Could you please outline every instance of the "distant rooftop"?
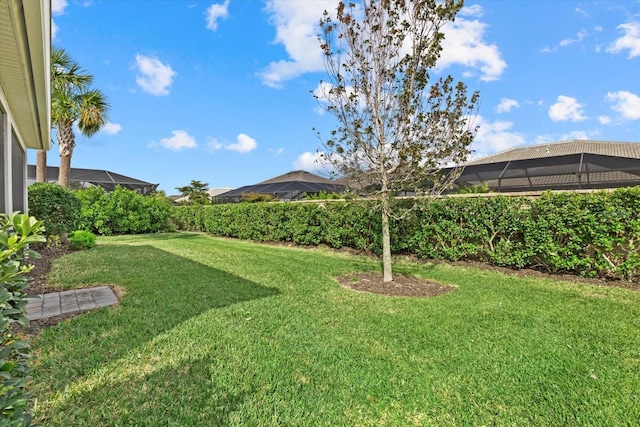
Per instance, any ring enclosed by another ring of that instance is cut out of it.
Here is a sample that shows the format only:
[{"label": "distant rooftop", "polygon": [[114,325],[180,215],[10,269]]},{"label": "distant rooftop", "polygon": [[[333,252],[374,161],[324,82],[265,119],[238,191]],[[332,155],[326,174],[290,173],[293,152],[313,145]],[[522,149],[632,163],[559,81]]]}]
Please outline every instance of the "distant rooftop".
[{"label": "distant rooftop", "polygon": [[591,140],[572,140],[560,142],[542,144],[516,148],[468,162],[456,183],[463,186],[479,185],[486,182],[493,191],[536,191],[550,189],[584,189],[615,188],[640,185],[640,143]]},{"label": "distant rooftop", "polygon": [[[78,168],[71,168],[70,173],[70,179],[71,183],[76,183],[82,186],[88,184],[101,187],[108,191],[113,191],[118,185],[124,188],[136,191],[142,194],[148,194],[155,190],[159,184],[150,183],[113,172],[101,170]],[[57,182],[59,171],[59,167],[47,166],[47,182]],[[27,170],[27,178],[30,183],[35,182],[36,174],[36,165],[28,165]]]},{"label": "distant rooftop", "polygon": [[323,177],[301,170],[296,170],[272,178],[253,185],[249,185],[221,194],[217,196],[217,200],[240,201],[243,194],[255,193],[262,194],[269,194],[281,200],[296,200],[304,197],[305,194],[314,194],[322,192],[341,192],[345,187]]},{"label": "distant rooftop", "polygon": [[589,154],[640,159],[640,142],[622,142],[595,140],[570,140],[568,141],[540,144],[510,149],[496,154],[484,157],[468,162],[467,166],[507,161],[522,160],[580,154]]}]

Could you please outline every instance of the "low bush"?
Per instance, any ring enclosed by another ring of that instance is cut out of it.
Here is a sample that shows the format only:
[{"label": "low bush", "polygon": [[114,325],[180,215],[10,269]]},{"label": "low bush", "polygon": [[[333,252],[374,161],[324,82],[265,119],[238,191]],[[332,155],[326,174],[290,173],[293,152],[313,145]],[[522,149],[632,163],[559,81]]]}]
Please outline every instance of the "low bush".
[{"label": "low bush", "polygon": [[77,249],[79,250],[86,249],[90,249],[95,246],[96,236],[92,233],[88,231],[82,230],[78,230],[69,235],[69,241],[73,249]]},{"label": "low bush", "polygon": [[[453,197],[434,200],[413,211],[401,221],[391,221],[392,252],[410,254],[429,259],[484,261],[503,266],[540,268],[552,272],[569,272],[583,275],[617,278],[634,281],[640,278],[640,186],[608,192],[576,193],[546,193],[535,199],[499,196],[491,197]],[[371,202],[332,202],[323,204],[301,203],[267,203],[174,207],[171,215],[178,229],[207,232],[216,235],[263,241],[282,241],[308,245],[325,244],[333,248],[348,247],[380,254],[382,249],[380,216]],[[410,203],[399,199],[398,204]]]},{"label": "low bush", "polygon": [[28,321],[23,313],[28,301],[25,291],[28,285],[25,275],[31,270],[24,263],[26,258],[39,256],[27,248],[30,243],[40,243],[46,241],[45,237],[41,234],[44,230],[43,222],[23,214],[14,213],[10,217],[4,214],[0,215],[0,426],[28,426],[31,422],[31,417],[29,400],[31,396],[25,389],[25,384],[29,377],[30,369],[28,361],[31,356],[31,350],[27,342],[14,333],[12,324],[26,325]]},{"label": "low bush", "polygon": [[81,224],[79,228],[102,235],[150,233],[154,232],[165,231],[170,228],[169,219],[171,204],[168,199],[161,196],[144,196],[134,191],[119,186],[113,191],[108,193],[100,187],[93,187],[77,191],[77,195],[81,202]]},{"label": "low bush", "polygon": [[80,222],[81,203],[74,191],[65,188],[53,183],[36,183],[28,186],[28,196],[29,214],[39,219],[44,222],[46,235],[60,235],[77,229]]}]

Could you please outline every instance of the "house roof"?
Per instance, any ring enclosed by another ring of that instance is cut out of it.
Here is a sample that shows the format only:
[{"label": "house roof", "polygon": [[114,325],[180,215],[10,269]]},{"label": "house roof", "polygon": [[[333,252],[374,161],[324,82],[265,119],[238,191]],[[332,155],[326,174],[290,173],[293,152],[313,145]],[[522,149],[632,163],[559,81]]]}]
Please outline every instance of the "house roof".
[{"label": "house roof", "polygon": [[16,125],[16,133],[27,148],[40,149],[49,149],[51,145],[50,140],[50,74],[51,6],[49,1],[0,0],[0,72],[0,84],[9,105],[10,112]]},{"label": "house roof", "polygon": [[599,155],[640,159],[640,142],[622,142],[595,140],[570,140],[568,141],[551,143],[515,148],[468,162],[466,166],[501,162],[508,161],[534,159],[570,155],[585,153]]},{"label": "house roof", "polygon": [[[118,186],[139,192],[146,195],[156,189],[159,184],[154,184],[105,170],[101,170],[78,168],[71,168],[70,173],[70,182],[87,183],[102,187],[108,191],[112,191]],[[47,182],[57,182],[59,171],[59,167],[47,166]],[[27,175],[29,180],[35,180],[36,172],[36,167],[33,165],[28,165],[27,170]]]},{"label": "house roof", "polygon": [[265,194],[271,194],[281,199],[285,199],[289,200],[298,198],[304,193],[335,192],[341,192],[345,187],[325,178],[300,170],[289,172],[256,184],[246,186],[218,195],[219,198],[239,198],[244,194],[252,193]]},{"label": "house roof", "polygon": [[256,185],[266,184],[270,184],[288,182],[304,182],[313,183],[336,184],[330,180],[303,170],[296,170],[275,177],[259,183]]},{"label": "house roof", "polygon": [[574,140],[562,142],[530,146],[513,149],[467,163],[461,175],[455,182],[460,185],[477,185],[486,182],[492,190],[503,191],[536,191],[548,189],[584,189],[613,188],[640,185],[640,143],[632,142],[594,141],[590,140]]}]

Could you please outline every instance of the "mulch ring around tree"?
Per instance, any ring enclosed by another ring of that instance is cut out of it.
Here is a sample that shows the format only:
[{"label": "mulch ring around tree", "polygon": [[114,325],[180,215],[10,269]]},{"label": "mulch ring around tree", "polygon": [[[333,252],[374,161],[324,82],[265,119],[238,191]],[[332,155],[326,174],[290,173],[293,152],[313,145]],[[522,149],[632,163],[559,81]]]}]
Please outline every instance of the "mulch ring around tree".
[{"label": "mulch ring around tree", "polygon": [[358,273],[351,273],[337,277],[336,279],[341,286],[354,290],[392,296],[421,297],[433,297],[449,293],[455,289],[455,287],[437,283],[414,276],[394,274],[392,282],[383,282],[383,277],[381,272],[360,272]]}]

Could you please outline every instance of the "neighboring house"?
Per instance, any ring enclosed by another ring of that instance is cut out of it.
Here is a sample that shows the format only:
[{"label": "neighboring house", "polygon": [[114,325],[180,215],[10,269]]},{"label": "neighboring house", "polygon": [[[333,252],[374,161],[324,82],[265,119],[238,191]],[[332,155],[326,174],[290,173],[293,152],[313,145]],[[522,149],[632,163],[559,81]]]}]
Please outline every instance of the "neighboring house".
[{"label": "neighboring house", "polygon": [[0,0],[0,206],[0,212],[27,211],[27,178],[26,149],[41,149],[48,150],[50,146],[50,80],[51,6],[50,1],[32,0]]},{"label": "neighboring house", "polygon": [[297,170],[283,174],[257,184],[245,186],[219,195],[215,197],[215,201],[222,202],[237,202],[241,201],[244,194],[256,193],[259,194],[267,194],[283,201],[298,200],[302,199],[308,194],[315,194],[323,192],[330,193],[342,192],[345,187],[325,178],[301,170]]},{"label": "neighboring house", "polygon": [[[70,173],[70,181],[72,188],[85,188],[91,186],[99,186],[103,188],[107,191],[113,191],[118,186],[132,190],[144,195],[151,193],[160,185],[143,181],[105,170],[101,170],[78,168],[71,168]],[[57,182],[59,174],[59,167],[47,167],[46,182]],[[36,167],[33,165],[28,165],[27,172],[27,184],[30,185],[34,183],[36,178]]]},{"label": "neighboring house", "polygon": [[[212,200],[217,197],[221,194],[228,192],[234,188],[228,187],[214,187],[216,188],[211,188],[207,190],[210,200]],[[169,196],[173,201],[177,203],[181,203],[185,202],[189,200],[189,196],[174,195],[176,196]]]},{"label": "neighboring house", "polygon": [[572,140],[568,141],[543,144],[516,148],[468,162],[461,176],[456,180],[456,184],[466,186],[479,185],[485,182],[491,190],[500,192],[593,189],[615,188],[640,185],[640,142],[623,142],[584,140]]}]

